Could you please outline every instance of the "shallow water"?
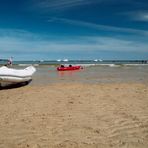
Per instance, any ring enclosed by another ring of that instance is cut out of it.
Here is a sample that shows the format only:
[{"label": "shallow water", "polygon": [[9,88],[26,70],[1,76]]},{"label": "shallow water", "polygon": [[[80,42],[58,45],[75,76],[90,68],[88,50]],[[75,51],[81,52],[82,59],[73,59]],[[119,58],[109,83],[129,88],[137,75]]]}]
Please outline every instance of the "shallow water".
[{"label": "shallow water", "polygon": [[131,83],[134,82],[138,82],[148,84],[148,65],[138,65],[134,66],[119,66],[115,67],[105,66],[94,66],[84,67],[84,69],[80,70],[72,71],[68,71],[58,72],[54,66],[39,66],[35,68],[37,68],[37,72],[34,74],[32,83],[30,84],[33,85],[46,85],[51,83],[70,82],[74,82],[93,83],[97,84],[102,83],[118,83],[123,82],[121,83],[127,82]]}]

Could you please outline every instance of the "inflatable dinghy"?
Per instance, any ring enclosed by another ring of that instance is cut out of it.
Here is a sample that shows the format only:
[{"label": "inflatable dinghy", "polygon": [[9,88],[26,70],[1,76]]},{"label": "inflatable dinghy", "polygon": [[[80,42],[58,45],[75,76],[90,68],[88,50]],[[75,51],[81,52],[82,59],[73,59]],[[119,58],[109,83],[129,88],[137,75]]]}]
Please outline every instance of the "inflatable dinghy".
[{"label": "inflatable dinghy", "polygon": [[1,66],[3,67],[0,67],[0,86],[4,86],[14,84],[21,83],[25,83],[23,82],[27,83],[31,81],[32,80],[32,76],[36,70],[33,66],[30,66],[24,69],[17,69],[9,68],[5,66]]},{"label": "inflatable dinghy", "polygon": [[57,67],[57,70],[60,71],[68,71],[75,70],[84,69],[80,66],[75,66],[69,65],[71,66],[63,66]]}]

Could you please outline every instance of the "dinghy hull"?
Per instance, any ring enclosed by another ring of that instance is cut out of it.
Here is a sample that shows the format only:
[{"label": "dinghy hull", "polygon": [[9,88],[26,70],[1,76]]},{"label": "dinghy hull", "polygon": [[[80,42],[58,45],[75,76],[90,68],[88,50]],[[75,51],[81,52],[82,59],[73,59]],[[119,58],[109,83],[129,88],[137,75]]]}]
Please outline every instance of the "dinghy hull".
[{"label": "dinghy hull", "polygon": [[22,70],[15,69],[4,67],[6,66],[4,66],[0,68],[0,86],[4,87],[2,86],[4,86],[23,83],[27,83],[31,81],[32,80],[32,76],[36,70],[33,66],[30,66]]}]

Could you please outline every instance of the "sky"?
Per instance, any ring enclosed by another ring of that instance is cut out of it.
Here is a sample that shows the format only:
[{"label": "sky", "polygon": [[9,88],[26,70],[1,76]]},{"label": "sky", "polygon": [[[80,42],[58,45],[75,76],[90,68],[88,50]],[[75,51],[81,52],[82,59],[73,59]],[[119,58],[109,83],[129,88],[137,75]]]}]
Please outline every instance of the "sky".
[{"label": "sky", "polygon": [[60,59],[83,60],[99,59],[110,60],[148,60],[148,0],[74,0],[0,0],[0,59],[12,57],[16,60],[53,60]]}]

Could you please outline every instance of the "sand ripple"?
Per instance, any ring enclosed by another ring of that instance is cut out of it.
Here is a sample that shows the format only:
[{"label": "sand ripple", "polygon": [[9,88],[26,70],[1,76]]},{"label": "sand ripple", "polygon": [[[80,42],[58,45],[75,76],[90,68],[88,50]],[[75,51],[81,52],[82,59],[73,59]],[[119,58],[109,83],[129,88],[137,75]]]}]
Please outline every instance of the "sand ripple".
[{"label": "sand ripple", "polygon": [[148,86],[144,84],[104,84],[98,85],[94,84],[70,83],[62,83],[60,84],[53,84],[45,87],[41,86],[28,86],[16,89],[2,90],[0,92],[0,148],[51,148],[113,148],[147,148],[148,146]]}]

